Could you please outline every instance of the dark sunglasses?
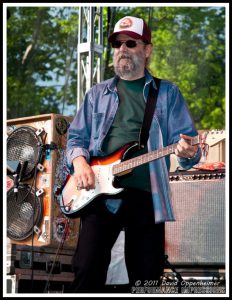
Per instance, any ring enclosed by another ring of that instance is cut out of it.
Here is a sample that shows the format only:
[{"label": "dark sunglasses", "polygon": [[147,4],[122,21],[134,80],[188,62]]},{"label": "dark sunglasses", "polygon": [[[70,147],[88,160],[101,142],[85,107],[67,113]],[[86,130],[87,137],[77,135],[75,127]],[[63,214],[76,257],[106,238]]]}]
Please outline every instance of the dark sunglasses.
[{"label": "dark sunglasses", "polygon": [[126,47],[129,48],[134,48],[139,44],[145,44],[145,43],[138,41],[132,40],[122,41],[116,40],[111,43],[113,49],[114,48],[120,48],[122,45],[123,44],[125,43]]}]

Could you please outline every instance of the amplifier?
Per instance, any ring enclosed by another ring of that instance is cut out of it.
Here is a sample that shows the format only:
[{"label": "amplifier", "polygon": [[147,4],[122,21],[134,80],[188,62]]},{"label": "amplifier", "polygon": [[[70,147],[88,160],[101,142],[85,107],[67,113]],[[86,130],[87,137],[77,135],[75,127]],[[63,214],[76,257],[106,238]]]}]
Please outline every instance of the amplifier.
[{"label": "amplifier", "polygon": [[165,227],[165,249],[170,263],[179,264],[204,265],[225,265],[225,174],[224,170],[220,172],[187,172],[184,174],[170,174],[170,182],[173,200],[172,200],[176,221],[174,222],[166,222]]}]

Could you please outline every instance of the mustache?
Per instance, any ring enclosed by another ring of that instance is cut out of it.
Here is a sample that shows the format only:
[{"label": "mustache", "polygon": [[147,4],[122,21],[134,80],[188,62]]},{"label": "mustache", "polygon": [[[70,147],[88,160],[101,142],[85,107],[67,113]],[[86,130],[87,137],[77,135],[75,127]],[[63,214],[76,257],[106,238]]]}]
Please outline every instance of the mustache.
[{"label": "mustache", "polygon": [[132,55],[126,54],[122,54],[118,56],[118,61],[120,61],[122,59],[132,59],[131,56]]}]

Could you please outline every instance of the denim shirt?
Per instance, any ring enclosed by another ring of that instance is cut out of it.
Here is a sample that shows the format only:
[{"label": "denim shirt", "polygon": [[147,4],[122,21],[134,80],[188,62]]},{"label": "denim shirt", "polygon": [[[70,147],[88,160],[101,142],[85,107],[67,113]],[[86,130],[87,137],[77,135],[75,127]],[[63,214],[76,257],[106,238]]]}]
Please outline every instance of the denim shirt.
[{"label": "denim shirt", "polygon": [[[117,111],[119,100],[117,92],[117,86],[118,76],[112,78],[95,85],[86,93],[84,100],[76,115],[70,125],[68,132],[67,150],[66,154],[68,167],[72,170],[73,168],[72,163],[73,159],[79,156],[84,156],[89,163],[91,156],[103,156],[105,155],[101,148],[105,137],[110,128]],[[178,87],[174,84],[166,80],[161,80],[159,92],[155,111],[151,125],[149,137],[147,144],[149,152],[175,143],[179,141],[181,133],[191,136],[196,136],[198,133],[195,127],[190,113],[182,95]],[[153,161],[149,163],[151,186],[153,202],[155,223],[159,223],[167,221],[174,221],[175,219],[171,201],[171,192],[169,182],[170,157],[169,155]],[[177,158],[180,166],[184,169],[188,169],[200,161],[201,154],[201,150],[199,146],[197,154],[192,159],[184,158]],[[150,83],[156,88],[156,85],[152,76],[146,69],[145,76],[146,79],[143,93],[145,103],[147,99]]]}]

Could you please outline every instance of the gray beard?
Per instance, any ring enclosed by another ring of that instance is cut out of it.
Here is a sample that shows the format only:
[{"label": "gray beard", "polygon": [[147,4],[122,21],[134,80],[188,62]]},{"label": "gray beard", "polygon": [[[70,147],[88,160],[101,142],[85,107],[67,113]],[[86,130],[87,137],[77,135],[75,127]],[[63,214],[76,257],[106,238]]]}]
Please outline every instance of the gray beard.
[{"label": "gray beard", "polygon": [[[116,75],[125,79],[130,80],[130,79],[135,77],[136,75],[140,70],[142,63],[143,65],[144,58],[140,56],[139,55],[133,58],[126,54],[123,54],[116,58],[114,56],[114,70]],[[129,60],[129,62],[125,64],[121,65],[120,60],[123,58],[128,58]]]},{"label": "gray beard", "polygon": [[134,69],[131,68],[127,65],[125,65],[121,67],[117,66],[114,66],[114,70],[116,75],[118,75],[118,76],[129,80],[129,79],[133,78],[136,73]]}]

